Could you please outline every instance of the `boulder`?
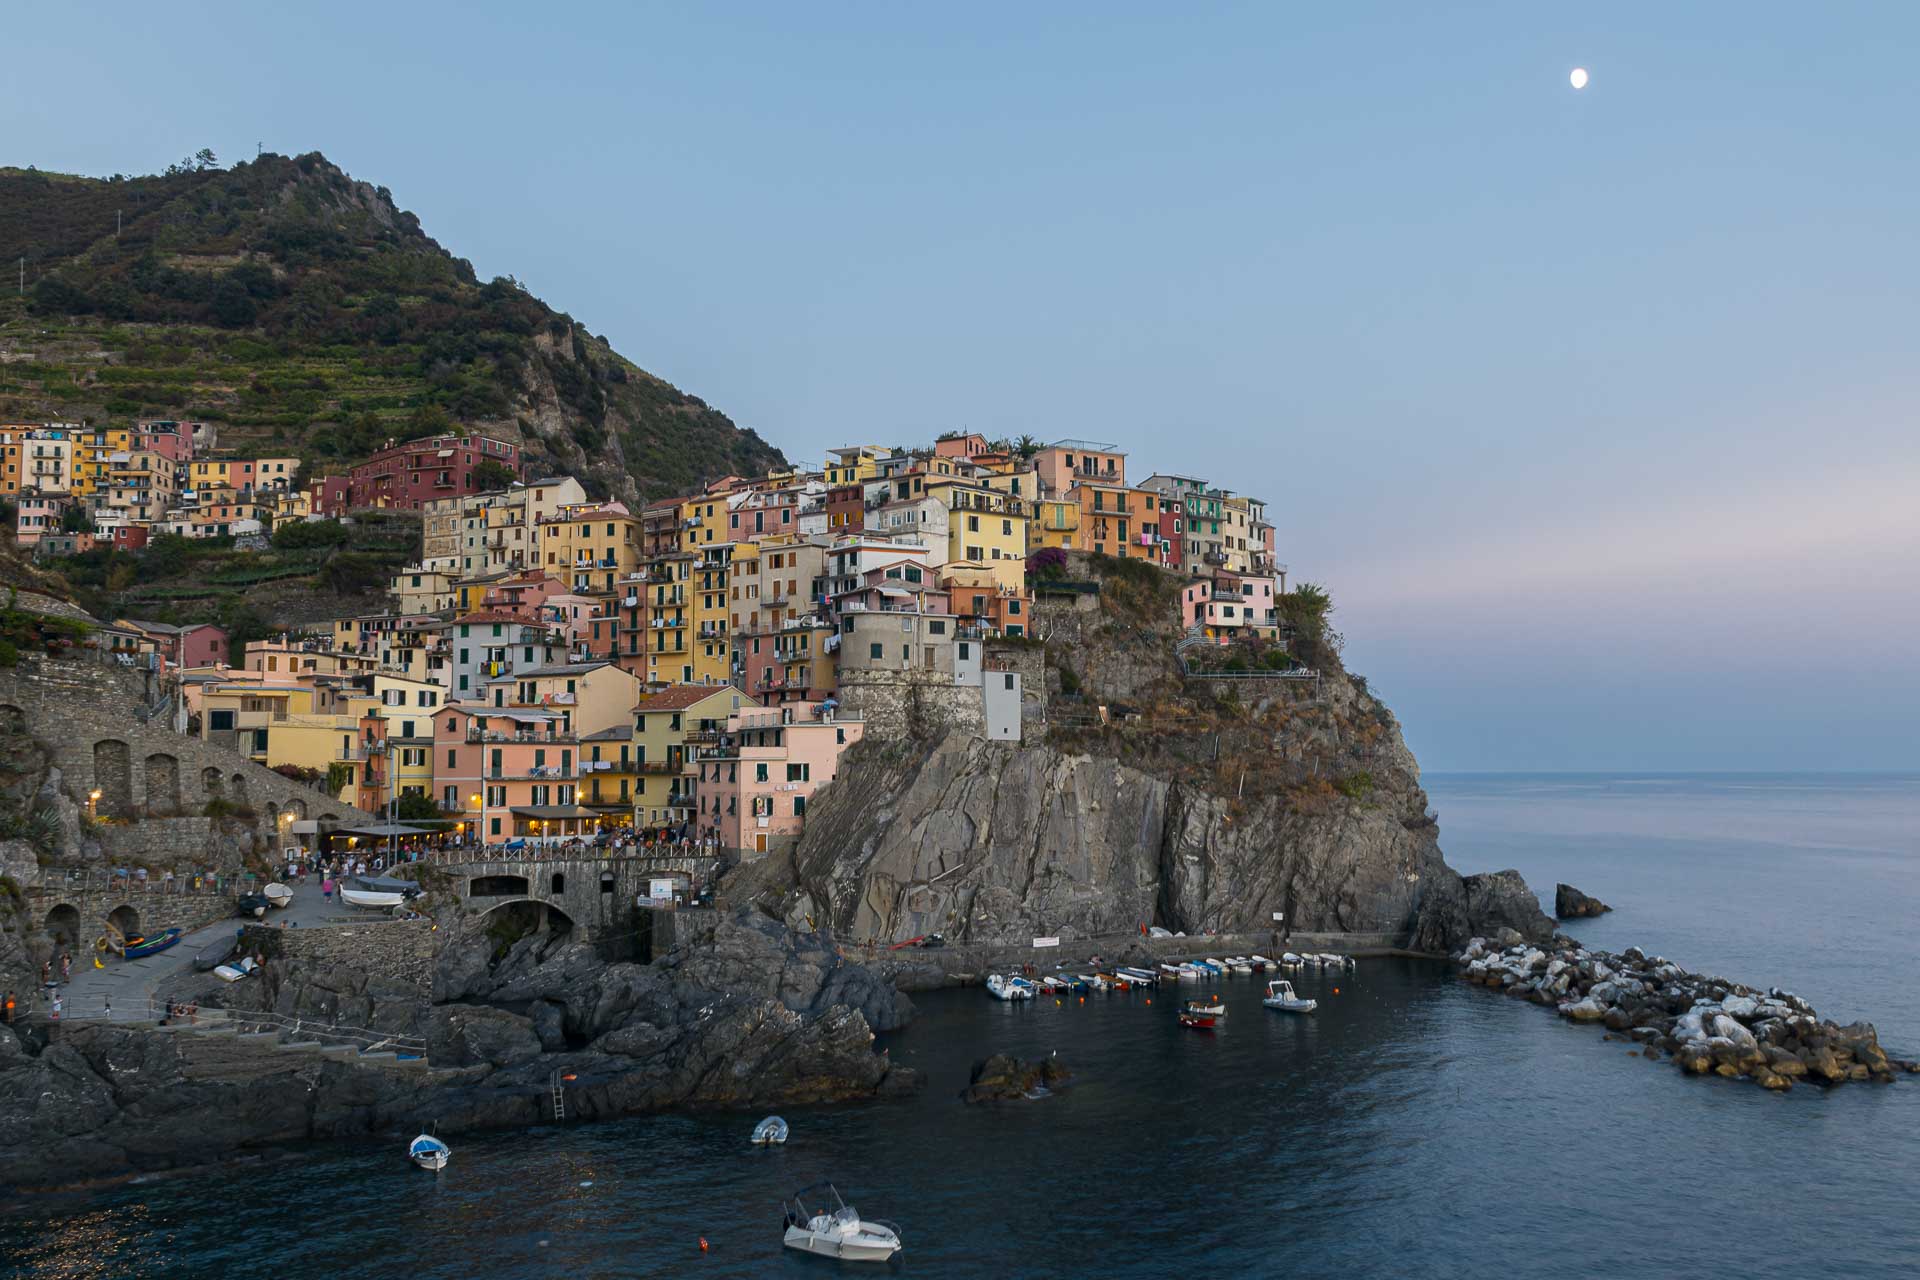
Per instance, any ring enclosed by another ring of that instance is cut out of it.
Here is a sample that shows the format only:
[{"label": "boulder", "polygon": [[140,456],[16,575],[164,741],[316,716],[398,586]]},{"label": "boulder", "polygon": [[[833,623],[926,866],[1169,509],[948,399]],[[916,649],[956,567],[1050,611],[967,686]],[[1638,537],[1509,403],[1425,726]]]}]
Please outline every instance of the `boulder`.
[{"label": "boulder", "polygon": [[1473,932],[1499,935],[1502,929],[1518,935],[1513,942],[1501,940],[1503,948],[1529,942],[1545,944],[1553,937],[1553,921],[1540,909],[1539,900],[1516,869],[1464,876],[1461,881],[1465,897],[1464,909]]},{"label": "boulder", "polygon": [[959,1093],[963,1101],[971,1103],[1025,1099],[1046,1095],[1040,1091],[1053,1092],[1070,1082],[1073,1073],[1055,1056],[1033,1061],[1022,1060],[1005,1053],[997,1053],[974,1064],[969,1085]]},{"label": "boulder", "polygon": [[1560,919],[1596,917],[1613,910],[1604,903],[1565,883],[1558,883],[1555,892],[1555,916]]}]

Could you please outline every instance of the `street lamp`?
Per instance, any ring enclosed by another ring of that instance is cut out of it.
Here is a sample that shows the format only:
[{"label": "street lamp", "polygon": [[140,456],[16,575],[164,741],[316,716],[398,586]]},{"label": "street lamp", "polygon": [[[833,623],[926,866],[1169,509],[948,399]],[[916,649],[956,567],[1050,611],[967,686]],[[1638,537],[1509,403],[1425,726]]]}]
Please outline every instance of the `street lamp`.
[{"label": "street lamp", "polygon": [[102,796],[102,791],[98,789],[89,790],[87,799],[88,805],[88,819],[93,820],[97,815],[97,805]]},{"label": "street lamp", "polygon": [[485,806],[481,793],[476,793],[470,796],[470,807],[478,811],[480,815],[476,828],[477,843],[484,847],[487,835]]}]

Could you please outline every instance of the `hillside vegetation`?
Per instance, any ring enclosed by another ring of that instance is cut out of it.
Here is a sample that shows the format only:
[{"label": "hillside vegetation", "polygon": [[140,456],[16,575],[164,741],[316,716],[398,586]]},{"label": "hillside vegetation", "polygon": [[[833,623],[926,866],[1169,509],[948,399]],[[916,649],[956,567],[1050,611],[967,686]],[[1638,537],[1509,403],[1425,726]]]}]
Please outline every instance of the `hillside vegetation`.
[{"label": "hillside vegetation", "polygon": [[508,277],[480,283],[469,263],[447,252],[381,187],[354,180],[318,153],[291,158],[269,154],[227,170],[186,166],[159,176],[99,179],[0,168],[0,260],[26,263],[26,291],[0,298],[0,419],[19,422],[177,417],[220,423],[222,447],[297,455],[319,470],[339,470],[394,437],[469,425],[524,443],[532,474],[575,473],[593,492],[632,499],[678,492],[729,472],[757,473],[784,462],[780,452],[721,413],[632,364],[563,312],[556,312]]}]

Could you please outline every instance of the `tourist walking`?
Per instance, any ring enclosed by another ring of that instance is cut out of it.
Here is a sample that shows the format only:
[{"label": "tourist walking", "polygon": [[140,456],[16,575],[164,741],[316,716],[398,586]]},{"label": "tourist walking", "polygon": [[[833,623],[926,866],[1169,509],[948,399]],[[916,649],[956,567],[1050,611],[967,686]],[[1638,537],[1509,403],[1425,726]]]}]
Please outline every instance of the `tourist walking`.
[{"label": "tourist walking", "polygon": [[330,872],[321,880],[321,888],[323,896],[323,901],[330,904],[334,886]]}]

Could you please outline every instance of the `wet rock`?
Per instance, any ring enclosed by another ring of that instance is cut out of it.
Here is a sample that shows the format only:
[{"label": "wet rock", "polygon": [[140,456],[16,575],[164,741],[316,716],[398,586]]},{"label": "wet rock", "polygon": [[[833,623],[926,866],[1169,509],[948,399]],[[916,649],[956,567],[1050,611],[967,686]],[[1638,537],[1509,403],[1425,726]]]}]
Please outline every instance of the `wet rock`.
[{"label": "wet rock", "polygon": [[1056,1091],[1070,1082],[1073,1073],[1055,1056],[1032,1061],[1023,1060],[1004,1053],[998,1053],[974,1063],[969,1084],[959,1095],[967,1103],[1029,1099]]},{"label": "wet rock", "polygon": [[1565,883],[1558,883],[1555,892],[1555,916],[1560,919],[1596,917],[1613,910],[1604,903]]}]

